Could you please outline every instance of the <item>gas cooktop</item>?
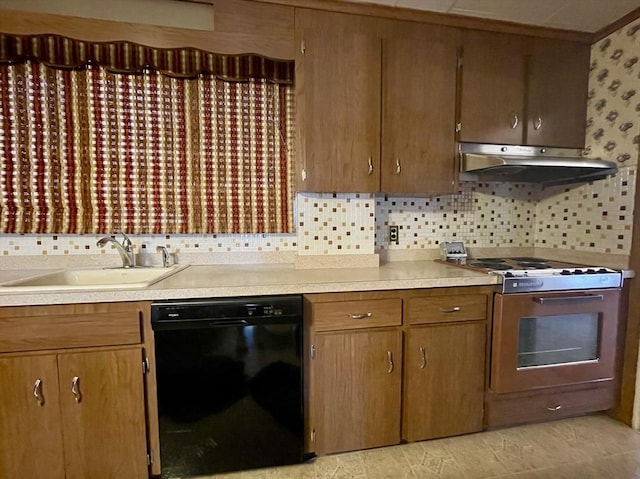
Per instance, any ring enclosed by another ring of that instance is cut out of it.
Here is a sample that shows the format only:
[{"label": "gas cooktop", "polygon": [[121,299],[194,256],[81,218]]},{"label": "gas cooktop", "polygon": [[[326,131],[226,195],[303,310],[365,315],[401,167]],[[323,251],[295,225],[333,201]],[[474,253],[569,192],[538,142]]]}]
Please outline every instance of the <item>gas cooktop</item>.
[{"label": "gas cooktop", "polygon": [[511,293],[545,291],[586,290],[587,289],[618,288],[622,285],[622,272],[599,266],[590,266],[532,257],[512,257],[510,258],[470,258],[463,262],[447,262],[447,263],[485,272],[499,276],[501,280],[503,293]]}]

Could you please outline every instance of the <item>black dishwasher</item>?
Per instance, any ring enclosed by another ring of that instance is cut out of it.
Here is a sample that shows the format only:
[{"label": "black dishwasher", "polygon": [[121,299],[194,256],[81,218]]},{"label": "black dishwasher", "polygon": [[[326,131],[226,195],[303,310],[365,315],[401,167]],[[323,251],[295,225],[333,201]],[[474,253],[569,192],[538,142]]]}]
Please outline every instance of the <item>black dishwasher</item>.
[{"label": "black dishwasher", "polygon": [[163,478],[184,477],[303,462],[306,458],[303,452],[302,350],[302,297],[297,295],[221,299],[173,300],[153,302],[151,316],[155,339],[156,369],[160,435],[161,470]]}]

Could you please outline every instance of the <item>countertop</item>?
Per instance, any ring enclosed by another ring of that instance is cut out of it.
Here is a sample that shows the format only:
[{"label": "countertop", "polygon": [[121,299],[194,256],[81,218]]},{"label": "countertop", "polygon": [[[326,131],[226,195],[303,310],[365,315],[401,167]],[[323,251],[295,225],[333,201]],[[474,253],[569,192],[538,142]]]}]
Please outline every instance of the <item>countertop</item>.
[{"label": "countertop", "polygon": [[[0,291],[0,306],[44,305],[53,304],[107,302],[242,296],[311,293],[362,291],[485,285],[498,284],[497,276],[455,267],[428,260],[391,262],[373,268],[317,269],[296,269],[290,264],[192,265],[157,283],[145,288],[137,289],[25,292]],[[12,280],[54,271],[50,270],[12,270],[0,272],[0,283]]]}]

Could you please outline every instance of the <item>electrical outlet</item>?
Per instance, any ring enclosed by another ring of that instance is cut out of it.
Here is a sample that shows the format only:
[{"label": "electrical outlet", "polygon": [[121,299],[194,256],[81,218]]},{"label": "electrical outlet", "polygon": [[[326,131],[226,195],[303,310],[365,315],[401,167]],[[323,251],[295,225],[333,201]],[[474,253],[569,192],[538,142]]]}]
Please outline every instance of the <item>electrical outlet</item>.
[{"label": "electrical outlet", "polygon": [[389,243],[392,243],[399,244],[399,226],[395,225],[390,225],[389,228]]}]

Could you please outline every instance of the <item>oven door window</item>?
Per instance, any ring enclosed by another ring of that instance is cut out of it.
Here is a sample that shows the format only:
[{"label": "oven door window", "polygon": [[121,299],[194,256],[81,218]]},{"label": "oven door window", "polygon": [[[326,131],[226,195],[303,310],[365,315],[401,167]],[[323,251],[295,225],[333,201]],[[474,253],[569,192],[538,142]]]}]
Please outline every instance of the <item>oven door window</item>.
[{"label": "oven door window", "polygon": [[599,313],[578,313],[549,316],[525,317],[520,319],[518,334],[517,365],[518,369],[586,362],[598,360],[599,352],[600,336]]}]

